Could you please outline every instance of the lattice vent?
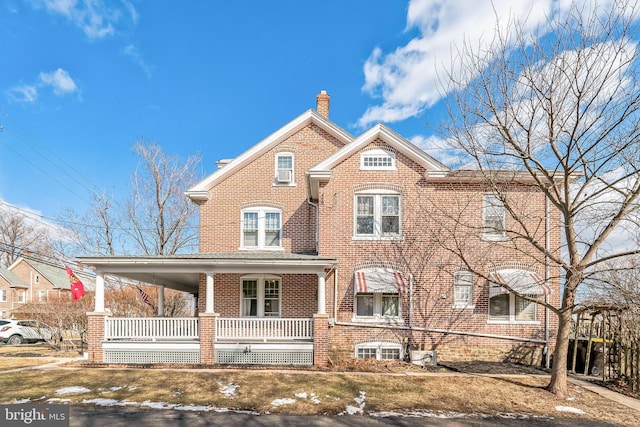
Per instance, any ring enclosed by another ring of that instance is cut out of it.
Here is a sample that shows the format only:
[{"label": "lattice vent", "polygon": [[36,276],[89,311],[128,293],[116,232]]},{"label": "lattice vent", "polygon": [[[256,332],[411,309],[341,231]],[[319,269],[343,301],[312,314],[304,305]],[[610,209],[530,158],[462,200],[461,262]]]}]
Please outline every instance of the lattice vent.
[{"label": "lattice vent", "polygon": [[267,365],[313,365],[313,351],[253,351],[249,352],[216,350],[216,363],[223,364],[244,364]]},{"label": "lattice vent", "polygon": [[177,364],[200,364],[200,356],[199,351],[155,351],[133,350],[104,350],[104,359],[105,363],[131,364],[152,364],[156,363]]}]

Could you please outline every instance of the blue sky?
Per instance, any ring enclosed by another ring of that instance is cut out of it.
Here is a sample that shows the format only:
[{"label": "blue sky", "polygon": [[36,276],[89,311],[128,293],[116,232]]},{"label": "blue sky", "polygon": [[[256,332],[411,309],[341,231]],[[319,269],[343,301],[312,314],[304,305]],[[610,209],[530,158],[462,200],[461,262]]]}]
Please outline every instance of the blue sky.
[{"label": "blue sky", "polygon": [[356,135],[380,120],[427,150],[434,147],[433,127],[442,116],[437,64],[448,62],[452,44],[465,36],[476,40],[494,28],[496,13],[527,17],[534,24],[542,21],[548,12],[563,7],[565,0],[496,1],[475,1],[472,14],[467,0],[417,0],[409,2],[381,0],[274,1],[82,0],[4,0],[0,5],[0,36],[3,41],[0,67],[0,200],[53,217],[69,206],[79,212],[88,209],[92,191],[125,191],[137,160],[129,148],[140,137],[156,141],[168,153],[185,157],[200,152],[204,175],[214,172],[217,159],[235,157],[314,105],[316,93],[325,89],[331,96],[330,119]]}]

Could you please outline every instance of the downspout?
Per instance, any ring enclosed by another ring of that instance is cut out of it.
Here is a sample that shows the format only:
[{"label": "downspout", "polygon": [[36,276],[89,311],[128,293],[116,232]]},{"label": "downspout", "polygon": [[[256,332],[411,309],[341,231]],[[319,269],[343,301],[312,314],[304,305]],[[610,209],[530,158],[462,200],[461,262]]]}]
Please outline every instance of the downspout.
[{"label": "downspout", "polygon": [[318,237],[319,233],[319,208],[318,204],[311,201],[311,197],[308,197],[307,201],[308,205],[309,205],[315,208],[316,212],[315,223],[315,230],[314,243],[316,255],[319,251],[318,243],[319,241]]},{"label": "downspout", "polygon": [[338,270],[337,266],[334,270],[334,285],[333,306],[333,311],[334,325],[337,321],[337,315],[338,305],[337,301],[338,297]]},{"label": "downspout", "polygon": [[[550,206],[549,197],[545,195],[545,262],[545,283],[549,285],[550,275],[550,258],[549,254],[550,248]],[[549,369],[550,365],[550,358],[549,341],[550,337],[549,324],[549,317],[550,315],[548,306],[549,302],[549,294],[545,294],[545,344],[544,348],[545,360],[545,368]]]},{"label": "downspout", "polygon": [[412,320],[413,318],[413,291],[414,277],[410,272],[409,277],[409,328],[411,331],[413,324]]}]

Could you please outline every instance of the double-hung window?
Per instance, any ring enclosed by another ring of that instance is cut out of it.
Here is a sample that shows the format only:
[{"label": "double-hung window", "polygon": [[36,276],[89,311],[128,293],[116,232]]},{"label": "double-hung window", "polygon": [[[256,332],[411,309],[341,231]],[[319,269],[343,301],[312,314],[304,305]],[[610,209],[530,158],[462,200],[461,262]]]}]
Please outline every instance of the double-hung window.
[{"label": "double-hung window", "polygon": [[358,293],[356,296],[356,317],[371,318],[399,317],[400,313],[399,293],[391,293],[387,294],[377,293]]},{"label": "double-hung window", "polygon": [[527,299],[511,293],[503,293],[491,297],[489,301],[489,320],[511,322],[532,322],[537,320],[537,304],[533,301]]},{"label": "double-hung window", "polygon": [[280,153],[276,155],[275,165],[276,171],[275,182],[279,185],[289,185],[293,184],[294,180],[294,158],[293,153]]},{"label": "double-hung window", "polygon": [[7,300],[7,290],[5,289],[0,289],[0,302],[6,302]]},{"label": "double-hung window", "polygon": [[488,194],[483,196],[482,216],[482,238],[488,240],[504,240],[506,237],[506,216],[504,202],[497,196],[493,194]]},{"label": "double-hung window", "polygon": [[241,316],[246,317],[280,317],[280,310],[281,292],[280,279],[276,277],[264,276],[253,276],[242,278],[241,311]]},{"label": "double-hung window", "polygon": [[355,200],[355,236],[376,238],[383,237],[396,237],[401,235],[401,218],[400,195],[394,194],[357,194]]},{"label": "double-hung window", "polygon": [[281,226],[281,211],[269,208],[250,208],[242,211],[241,248],[248,249],[274,249],[281,248],[281,235],[282,231]]},{"label": "double-hung window", "polygon": [[38,298],[39,302],[46,302],[47,300],[47,291],[45,290],[39,290],[38,293]]},{"label": "double-hung window", "polygon": [[471,271],[458,271],[454,273],[454,308],[472,308],[473,286],[473,277]]}]

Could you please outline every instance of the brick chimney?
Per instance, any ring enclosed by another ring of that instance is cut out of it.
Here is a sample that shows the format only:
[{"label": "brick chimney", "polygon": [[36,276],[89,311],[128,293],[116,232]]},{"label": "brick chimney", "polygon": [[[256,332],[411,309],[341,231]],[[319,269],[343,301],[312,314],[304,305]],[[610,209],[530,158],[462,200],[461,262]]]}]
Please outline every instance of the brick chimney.
[{"label": "brick chimney", "polygon": [[317,113],[328,119],[329,113],[330,97],[324,89],[316,97],[316,109]]}]

